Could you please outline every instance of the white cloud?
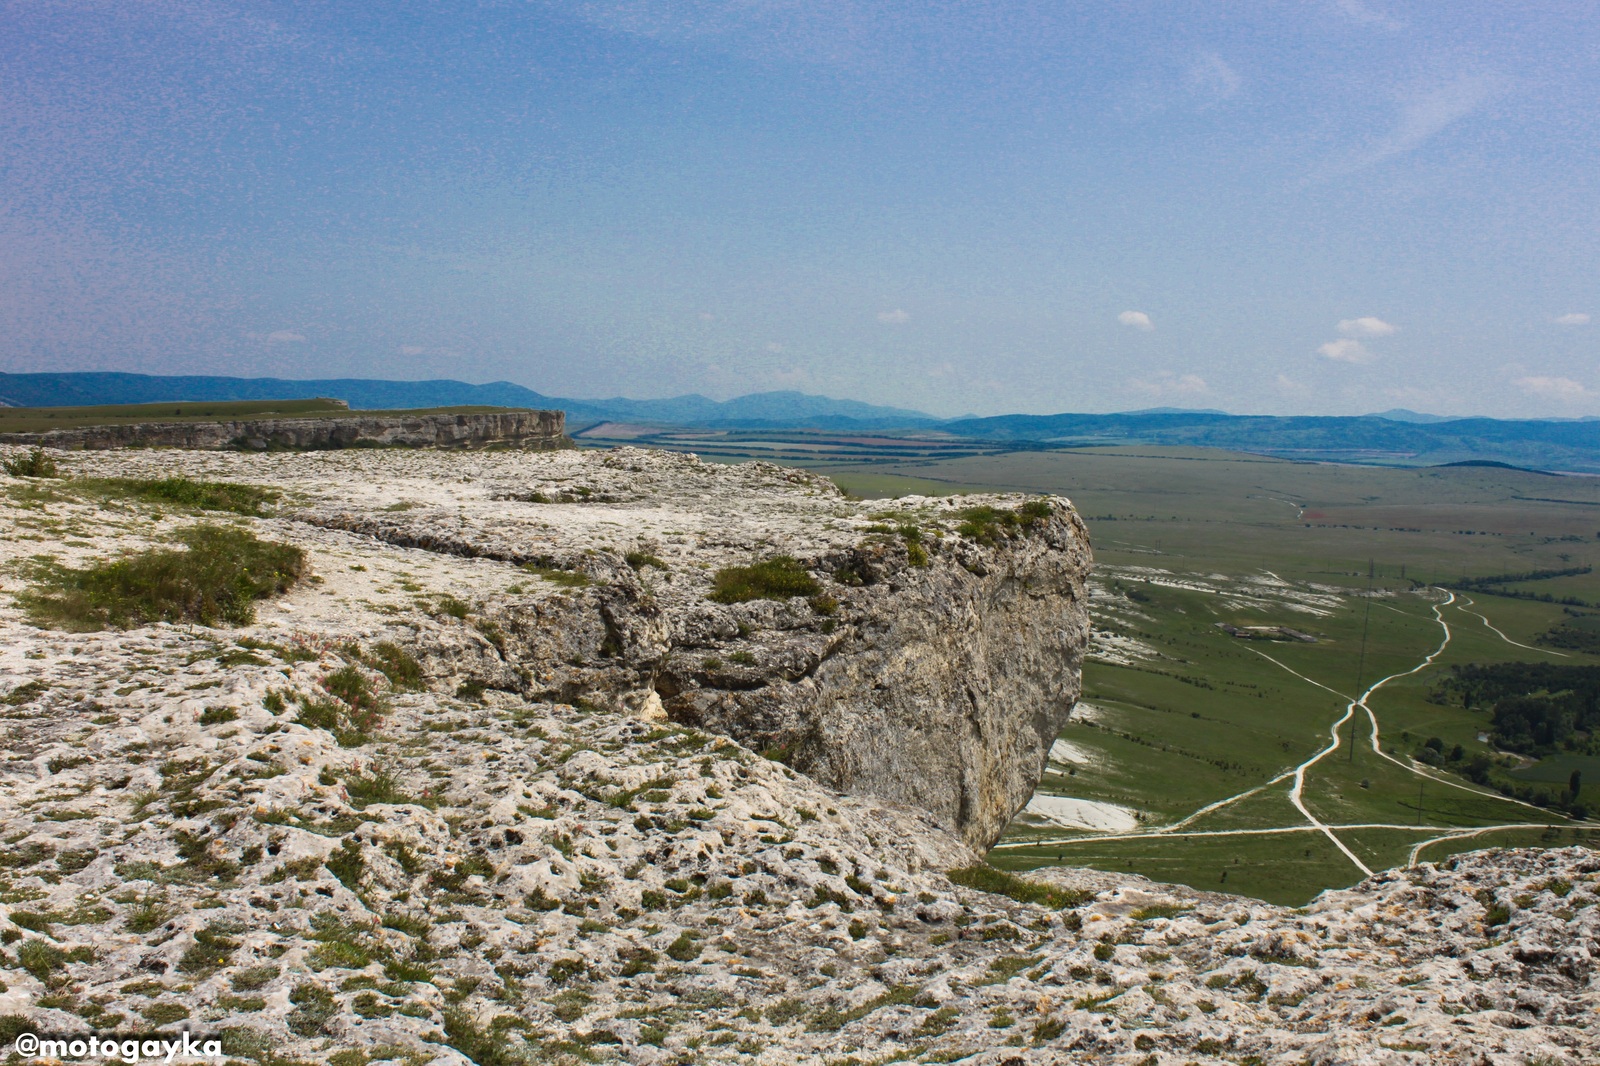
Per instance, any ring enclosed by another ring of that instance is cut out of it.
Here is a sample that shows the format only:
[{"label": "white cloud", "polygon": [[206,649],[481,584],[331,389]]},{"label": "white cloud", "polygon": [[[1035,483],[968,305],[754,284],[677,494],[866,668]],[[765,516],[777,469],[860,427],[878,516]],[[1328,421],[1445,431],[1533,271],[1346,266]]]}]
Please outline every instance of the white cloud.
[{"label": "white cloud", "polygon": [[1236,95],[1241,88],[1242,78],[1219,54],[1212,52],[1203,52],[1189,68],[1187,79],[1190,90],[1210,103],[1228,99]]},{"label": "white cloud", "polygon": [[1128,310],[1120,313],[1117,317],[1118,323],[1143,331],[1150,331],[1155,328],[1148,314],[1141,311]]},{"label": "white cloud", "polygon": [[772,342],[765,345],[765,350],[770,353],[774,353],[774,354],[783,352],[785,349],[783,345],[776,342]]},{"label": "white cloud", "polygon": [[402,345],[399,349],[400,355],[409,357],[424,354],[426,350],[424,347],[412,345]]},{"label": "white cloud", "polygon": [[891,324],[901,324],[909,321],[910,315],[902,309],[896,309],[892,311],[879,312],[876,317],[880,323]]},{"label": "white cloud", "polygon": [[1337,325],[1337,331],[1345,337],[1374,338],[1392,335],[1397,331],[1395,326],[1376,317],[1369,316],[1353,319],[1341,320]]},{"label": "white cloud", "polygon": [[1276,386],[1279,391],[1292,395],[1303,395],[1310,391],[1307,386],[1281,373],[1276,376]]},{"label": "white cloud", "polygon": [[1196,374],[1186,374],[1178,375],[1166,370],[1151,379],[1131,381],[1130,385],[1138,391],[1154,395],[1194,395],[1210,392],[1207,382]]},{"label": "white cloud", "polygon": [[1591,321],[1591,316],[1586,313],[1567,313],[1559,316],[1553,319],[1553,323],[1564,326],[1577,326],[1588,325]]},{"label": "white cloud", "polygon": [[1594,394],[1579,382],[1566,377],[1544,376],[1528,376],[1515,379],[1514,384],[1531,394],[1549,397],[1568,399],[1583,398]]},{"label": "white cloud", "polygon": [[1370,351],[1361,341],[1353,339],[1342,339],[1325,343],[1317,348],[1317,353],[1333,361],[1360,364],[1370,363],[1374,357]]},{"label": "white cloud", "polygon": [[307,339],[303,334],[290,330],[278,330],[269,333],[266,337],[267,342],[276,344],[285,343],[301,343]]},{"label": "white cloud", "polygon": [[699,320],[703,322],[709,322],[714,321],[717,317],[712,313],[703,311],[698,313]]}]

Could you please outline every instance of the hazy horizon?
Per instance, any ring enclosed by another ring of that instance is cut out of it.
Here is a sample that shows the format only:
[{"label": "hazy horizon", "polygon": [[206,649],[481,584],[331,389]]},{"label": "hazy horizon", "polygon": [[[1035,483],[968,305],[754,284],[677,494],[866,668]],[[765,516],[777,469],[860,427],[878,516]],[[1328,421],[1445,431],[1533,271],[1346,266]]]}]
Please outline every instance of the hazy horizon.
[{"label": "hazy horizon", "polygon": [[1600,415],[1595,232],[1600,232],[1600,25],[1583,3],[1431,5],[1377,0],[1043,4],[778,3],[731,0],[446,3],[403,12],[245,0],[104,6],[67,1],[6,8],[11,30],[0,43],[0,370],[499,381],[570,399],[730,396],[787,389],[951,416],[1184,407],[1267,414],[1363,414],[1395,409],[1514,418]]}]

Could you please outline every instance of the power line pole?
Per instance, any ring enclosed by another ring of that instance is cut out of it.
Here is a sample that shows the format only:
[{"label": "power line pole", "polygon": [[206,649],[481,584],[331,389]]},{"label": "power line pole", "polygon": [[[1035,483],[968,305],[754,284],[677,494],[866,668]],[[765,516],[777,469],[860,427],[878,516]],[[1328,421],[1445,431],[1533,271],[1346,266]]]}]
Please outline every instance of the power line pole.
[{"label": "power line pole", "polygon": [[[1362,699],[1362,686],[1364,682],[1364,665],[1370,621],[1370,613],[1374,572],[1374,561],[1369,557],[1369,570],[1360,653],[1358,661],[1358,679],[1356,689],[1358,701]],[[1355,756],[1357,716],[1353,707],[1351,717],[1352,718],[1349,761],[1353,764]]]}]

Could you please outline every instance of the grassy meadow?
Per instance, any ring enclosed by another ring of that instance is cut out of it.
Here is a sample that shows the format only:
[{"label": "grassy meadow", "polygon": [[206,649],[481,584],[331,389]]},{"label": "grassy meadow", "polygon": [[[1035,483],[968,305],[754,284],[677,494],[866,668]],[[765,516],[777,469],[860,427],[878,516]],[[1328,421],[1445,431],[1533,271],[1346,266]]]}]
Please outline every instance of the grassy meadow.
[{"label": "grassy meadow", "polygon": [[[1459,589],[1467,579],[1586,567],[1600,557],[1600,480],[1479,466],[1408,469],[1313,464],[1199,449],[1129,447],[979,456],[937,461],[812,466],[863,497],[1011,489],[1070,497],[1088,522],[1096,555],[1093,601],[1096,638],[1084,671],[1084,696],[1038,792],[1122,808],[1138,820],[1135,831],[1093,832],[1032,814],[1020,815],[989,861],[1015,871],[1053,864],[1087,865],[1297,905],[1384,868],[1488,846],[1563,845],[1600,840],[1600,825],[1499,795],[1498,785],[1513,780],[1558,792],[1577,768],[1600,794],[1600,758],[1576,753],[1506,758],[1485,743],[1489,713],[1430,701],[1430,692],[1452,665],[1508,661],[1600,664],[1593,653],[1541,645],[1537,638],[1584,608],[1498,594],[1502,591],[1600,603],[1600,573]],[[1499,759],[1487,788],[1410,756],[1436,736],[1444,746]],[[1300,772],[1302,813],[1290,799],[1296,770],[1323,749],[1350,702],[1381,681],[1366,703],[1379,726],[1376,749],[1367,710],[1358,707],[1339,731],[1339,747]],[[1219,627],[1285,627],[1316,639],[1239,639]]]}]

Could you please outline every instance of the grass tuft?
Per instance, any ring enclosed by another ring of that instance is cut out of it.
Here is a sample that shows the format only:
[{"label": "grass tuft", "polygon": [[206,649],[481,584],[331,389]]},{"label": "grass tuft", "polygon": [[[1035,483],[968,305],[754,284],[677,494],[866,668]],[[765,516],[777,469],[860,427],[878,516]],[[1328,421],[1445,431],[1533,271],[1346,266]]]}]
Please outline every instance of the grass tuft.
[{"label": "grass tuft", "polygon": [[159,621],[241,625],[253,622],[256,600],[284,592],[306,574],[305,552],[292,545],[260,540],[248,531],[215,525],[197,525],[175,535],[189,550],[154,549],[79,569],[45,565],[35,571],[38,588],[17,597],[35,623],[79,632],[142,625]]},{"label": "grass tuft", "polygon": [[8,474],[14,477],[47,478],[56,478],[60,476],[58,467],[53,456],[42,448],[35,447],[31,452],[0,463]]},{"label": "grass tuft", "polygon": [[787,555],[780,555],[748,566],[723,568],[715,573],[710,598],[715,602],[729,604],[758,599],[785,599],[796,596],[814,596],[820,591],[820,586],[797,560]]},{"label": "grass tuft", "polygon": [[1009,897],[1019,902],[1047,906],[1058,909],[1078,906],[1093,898],[1094,894],[1088,891],[1062,889],[1032,881],[986,865],[978,865],[950,870],[947,875],[951,881],[964,887]]},{"label": "grass tuft", "polygon": [[247,484],[201,481],[179,476],[161,479],[131,479],[127,478],[89,479],[74,483],[89,488],[150,501],[172,504],[199,510],[227,512],[260,518],[266,514],[265,506],[279,499],[279,494],[271,489]]}]

